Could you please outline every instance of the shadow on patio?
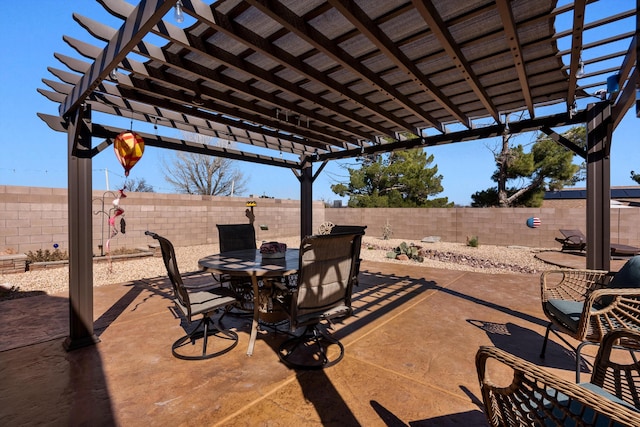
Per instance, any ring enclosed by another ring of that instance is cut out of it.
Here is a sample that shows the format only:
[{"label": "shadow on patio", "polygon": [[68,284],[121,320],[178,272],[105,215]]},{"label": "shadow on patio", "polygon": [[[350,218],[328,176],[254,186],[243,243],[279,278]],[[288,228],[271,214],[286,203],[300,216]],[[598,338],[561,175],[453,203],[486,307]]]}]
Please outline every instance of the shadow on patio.
[{"label": "shadow on patio", "polygon": [[320,372],[296,372],[279,363],[275,350],[285,334],[264,331],[257,342],[253,357],[245,356],[251,323],[246,319],[226,316],[222,321],[237,328],[241,342],[231,353],[206,361],[182,361],[171,356],[171,343],[184,332],[180,319],[173,313],[169,282],[164,278],[94,288],[96,331],[102,341],[98,345],[66,353],[61,346],[68,329],[68,299],[44,295],[0,302],[0,378],[0,424],[5,425],[138,425],[142,422],[158,425],[297,425],[376,426],[487,425],[481,407],[474,357],[479,345],[495,345],[535,363],[542,364],[571,381],[574,358],[571,351],[551,341],[544,362],[538,358],[546,323],[540,307],[538,275],[493,275],[381,263],[363,262],[360,283],[353,293],[354,315],[336,327],[335,335],[346,345],[345,358],[338,365]]}]

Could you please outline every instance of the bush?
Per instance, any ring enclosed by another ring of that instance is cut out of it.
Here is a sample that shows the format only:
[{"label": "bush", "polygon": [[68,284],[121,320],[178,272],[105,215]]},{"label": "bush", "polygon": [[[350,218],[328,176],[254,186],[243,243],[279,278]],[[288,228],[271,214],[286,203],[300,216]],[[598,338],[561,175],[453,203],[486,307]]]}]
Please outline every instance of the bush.
[{"label": "bush", "polygon": [[42,262],[57,261],[68,260],[68,255],[66,251],[61,251],[57,248],[52,251],[39,249],[34,254],[33,250],[26,253],[27,259],[27,263]]},{"label": "bush", "polygon": [[388,221],[387,222],[383,228],[382,233],[383,240],[389,240],[393,233],[391,226]]},{"label": "bush", "polygon": [[478,247],[479,245],[479,243],[478,236],[472,236],[471,238],[467,238],[467,245],[473,247]]}]

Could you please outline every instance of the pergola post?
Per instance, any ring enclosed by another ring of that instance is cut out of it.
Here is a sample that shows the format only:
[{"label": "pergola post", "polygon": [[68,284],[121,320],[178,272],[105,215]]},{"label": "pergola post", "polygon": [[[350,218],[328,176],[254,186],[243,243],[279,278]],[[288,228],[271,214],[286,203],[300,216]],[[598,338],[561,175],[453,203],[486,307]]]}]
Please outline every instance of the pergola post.
[{"label": "pergola post", "polygon": [[612,133],[612,119],[610,103],[606,101],[588,105],[587,110],[587,208],[586,216],[587,258],[587,268],[610,271],[610,152]]},{"label": "pergola post", "polygon": [[300,194],[301,218],[300,222],[301,226],[300,233],[301,238],[313,234],[313,174],[312,165],[309,161],[302,169],[299,177],[301,192]]},{"label": "pergola post", "polygon": [[88,105],[81,105],[69,120],[68,135],[68,222],[69,244],[69,296],[70,334],[64,342],[64,347],[68,351],[98,343],[99,339],[94,335],[93,322],[93,264],[92,241],[92,161],[89,151],[91,147],[91,111]]}]

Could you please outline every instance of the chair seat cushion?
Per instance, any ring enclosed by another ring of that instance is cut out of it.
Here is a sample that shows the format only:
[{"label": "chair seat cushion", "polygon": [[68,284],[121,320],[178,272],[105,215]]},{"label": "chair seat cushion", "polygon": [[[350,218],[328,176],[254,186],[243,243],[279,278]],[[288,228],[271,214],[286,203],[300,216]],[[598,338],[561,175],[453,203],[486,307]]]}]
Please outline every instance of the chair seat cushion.
[{"label": "chair seat cushion", "polygon": [[[640,288],[640,256],[634,256],[628,261],[622,267],[613,277],[607,287],[608,288]],[[614,296],[605,296],[600,299],[600,303],[605,306],[610,304],[615,300]]]},{"label": "chair seat cushion", "polygon": [[[550,313],[570,330],[577,331],[580,319],[584,306],[584,302],[580,301],[576,301],[555,299],[550,299],[545,304],[546,309]],[[592,312],[601,309],[602,305],[594,304],[591,309]]]},{"label": "chair seat cushion", "polygon": [[633,257],[623,265],[619,272],[615,274],[608,287],[617,288],[640,288],[640,255]]},{"label": "chair seat cushion", "polygon": [[591,383],[579,383],[580,386],[589,390],[609,400],[614,402],[625,406],[637,412],[640,412],[640,410],[634,406],[603,389],[602,388]]},{"label": "chair seat cushion", "polygon": [[351,308],[342,304],[335,307],[322,311],[305,314],[298,317],[298,326],[303,326],[309,324],[317,323],[323,320],[328,320],[348,316],[351,312]]},{"label": "chair seat cushion", "polygon": [[[196,315],[206,313],[210,313],[223,306],[234,303],[236,300],[233,296],[227,295],[226,290],[220,289],[215,289],[210,291],[190,292],[189,296],[191,308],[191,315]],[[188,312],[186,307],[180,303],[178,299],[173,300],[186,316]]]},{"label": "chair seat cushion", "polygon": [[[563,408],[567,408],[571,413],[580,417],[583,422],[587,425],[598,427],[620,426],[621,424],[617,422],[612,423],[610,418],[602,413],[590,407],[586,407],[580,402],[552,388],[546,390],[546,396],[555,396],[555,400],[551,401],[537,393],[535,400],[542,399],[544,405],[547,410],[551,410],[554,416],[562,420],[565,416]],[[616,396],[593,384],[589,383],[580,383],[579,386],[589,390],[608,400],[626,407],[638,413],[638,409],[620,399]],[[555,421],[549,417],[540,410],[539,415],[546,418],[545,425],[553,426],[557,425]],[[567,419],[565,425],[577,425]],[[532,402],[535,406],[535,402]]]}]

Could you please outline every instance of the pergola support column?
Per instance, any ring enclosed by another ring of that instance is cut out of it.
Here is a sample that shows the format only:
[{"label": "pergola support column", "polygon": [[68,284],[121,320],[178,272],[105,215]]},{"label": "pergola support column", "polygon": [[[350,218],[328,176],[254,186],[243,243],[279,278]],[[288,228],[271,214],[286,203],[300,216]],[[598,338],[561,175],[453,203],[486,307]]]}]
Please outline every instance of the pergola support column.
[{"label": "pergola support column", "polygon": [[70,333],[63,345],[67,351],[95,344],[100,340],[95,336],[93,326],[93,269],[92,228],[92,160],[90,156],[91,142],[91,111],[88,105],[81,105],[69,120],[68,135],[68,222],[69,244],[69,299]]},{"label": "pergola support column", "polygon": [[300,197],[301,203],[300,211],[301,215],[300,225],[301,224],[300,234],[301,238],[308,236],[313,234],[313,183],[314,179],[313,175],[312,164],[309,162],[303,167],[299,176],[301,191]]},{"label": "pergola support column", "polygon": [[606,101],[588,105],[587,110],[587,204],[586,220],[587,254],[587,268],[609,271],[610,265],[610,151],[613,127],[610,103]]}]

